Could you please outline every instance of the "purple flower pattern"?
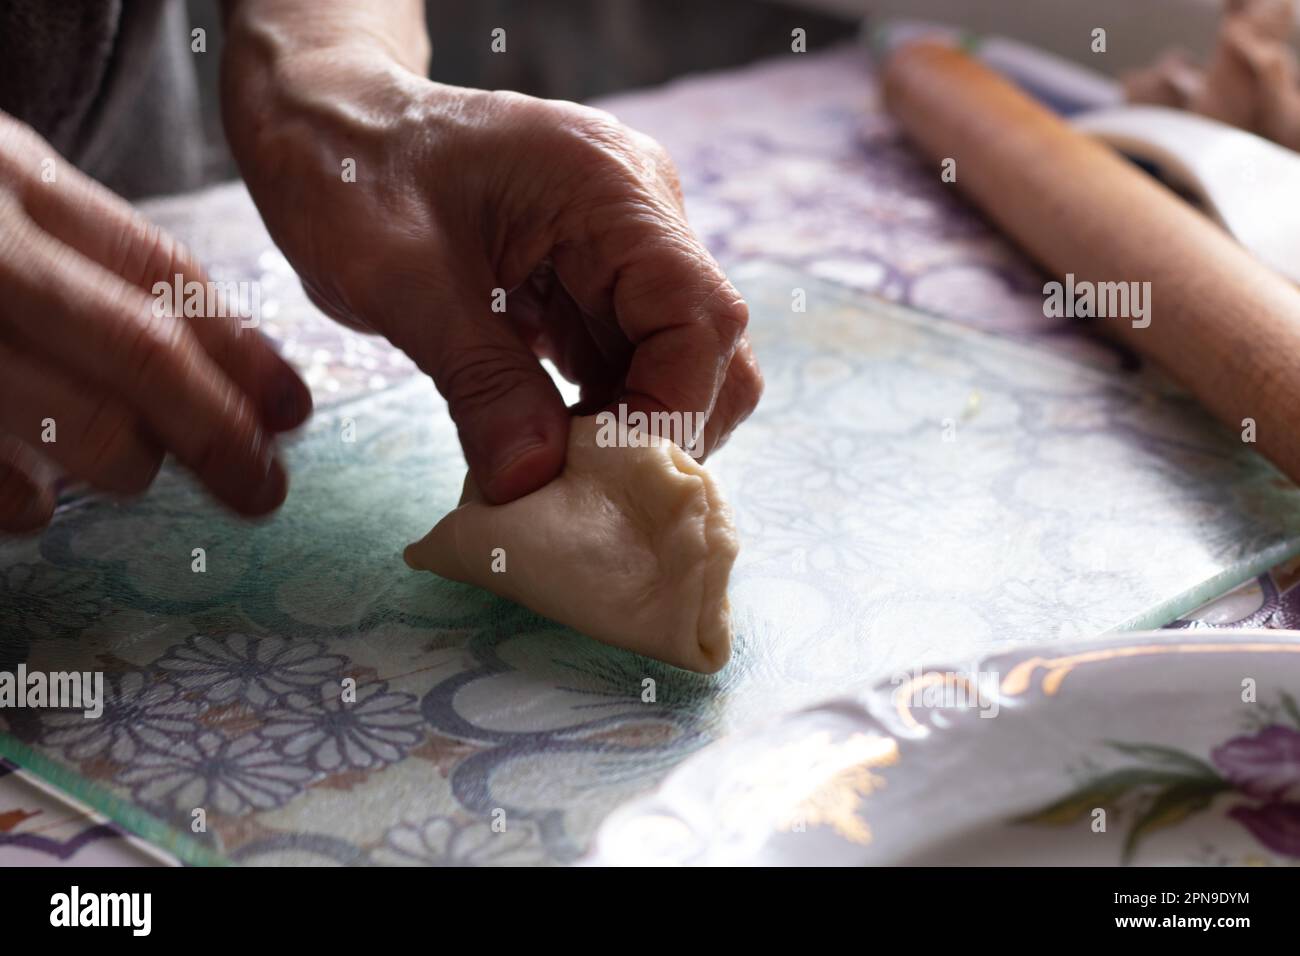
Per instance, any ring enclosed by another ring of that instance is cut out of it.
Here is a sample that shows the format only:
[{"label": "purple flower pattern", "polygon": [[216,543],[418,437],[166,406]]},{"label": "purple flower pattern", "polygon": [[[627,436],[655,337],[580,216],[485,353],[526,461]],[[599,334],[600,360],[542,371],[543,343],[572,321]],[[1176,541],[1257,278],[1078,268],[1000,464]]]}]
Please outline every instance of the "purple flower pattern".
[{"label": "purple flower pattern", "polygon": [[1258,807],[1238,806],[1229,811],[1229,816],[1244,825],[1260,843],[1277,853],[1294,858],[1300,858],[1300,803],[1270,803]]},{"label": "purple flower pattern", "polygon": [[1211,755],[1214,764],[1238,791],[1260,800],[1300,802],[1300,731],[1274,723],[1254,734],[1235,737],[1214,750]]},{"label": "purple flower pattern", "polygon": [[341,682],[324,682],[312,693],[294,693],[284,699],[284,710],[274,713],[260,731],[262,736],[275,742],[280,752],[293,760],[304,760],[316,770],[330,773],[350,769],[368,770],[398,761],[424,737],[423,720],[413,695],[391,691],[385,681],[356,687],[355,700],[345,697]]},{"label": "purple flower pattern", "polygon": [[196,635],[158,660],[156,666],[182,684],[186,690],[200,693],[207,702],[217,704],[239,700],[255,707],[262,707],[293,692],[314,689],[325,678],[338,674],[347,662],[347,657],[326,652],[324,643],[313,640],[291,640],[276,636],[250,636],[239,632],[213,636]]},{"label": "purple flower pattern", "polygon": [[141,754],[128,769],[119,774],[116,779],[131,789],[136,799],[143,804],[162,807],[169,811],[188,814],[198,809],[234,817],[255,810],[269,810],[282,806],[302,792],[314,775],[310,769],[298,763],[289,763],[256,734],[247,734],[231,739],[206,731],[191,739],[177,739],[169,750]]},{"label": "purple flower pattern", "polygon": [[176,742],[198,731],[202,705],[186,698],[176,684],[153,681],[143,673],[134,671],[105,677],[104,711],[98,718],[88,719],[82,710],[45,712],[41,718],[41,740],[44,745],[61,750],[69,760],[79,763],[100,758],[109,759],[120,764],[129,764],[148,750],[166,751]]},{"label": "purple flower pattern", "polygon": [[1214,750],[1211,756],[1215,765],[1236,790],[1248,796],[1267,802],[1260,806],[1237,805],[1228,814],[1247,828],[1258,841],[1279,854],[1300,859],[1300,730],[1273,723],[1253,734],[1235,737]]},{"label": "purple flower pattern", "polygon": [[418,823],[402,823],[389,830],[383,845],[374,852],[373,859],[377,864],[415,866],[473,866],[508,865],[533,861],[529,848],[536,836],[529,823],[509,823],[502,829],[494,829],[491,823],[482,821],[465,823],[448,816],[435,816]]},{"label": "purple flower pattern", "polygon": [[1252,802],[1238,802],[1227,810],[1226,816],[1244,826],[1259,843],[1278,855],[1300,859],[1300,709],[1291,695],[1282,692],[1280,710],[1292,718],[1297,726],[1272,723],[1249,734],[1238,735],[1211,750],[1210,763],[1182,750],[1158,744],[1109,741],[1108,747],[1138,761],[1098,776],[1064,798],[1017,819],[1017,823],[1068,824],[1093,807],[1131,803],[1137,812],[1124,844],[1123,859],[1128,863],[1141,840],[1149,833],[1209,809],[1222,796],[1245,798]]}]

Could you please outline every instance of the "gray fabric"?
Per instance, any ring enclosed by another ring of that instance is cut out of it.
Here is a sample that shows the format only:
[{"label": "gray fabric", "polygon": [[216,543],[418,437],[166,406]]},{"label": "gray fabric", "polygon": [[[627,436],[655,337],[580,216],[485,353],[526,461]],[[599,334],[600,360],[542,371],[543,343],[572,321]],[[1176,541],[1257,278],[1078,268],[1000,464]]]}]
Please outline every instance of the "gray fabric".
[{"label": "gray fabric", "polygon": [[191,53],[185,10],[177,0],[0,0],[0,108],[33,127],[72,163],[126,197],[183,191],[202,184],[203,139],[192,56],[216,56],[217,52]]}]

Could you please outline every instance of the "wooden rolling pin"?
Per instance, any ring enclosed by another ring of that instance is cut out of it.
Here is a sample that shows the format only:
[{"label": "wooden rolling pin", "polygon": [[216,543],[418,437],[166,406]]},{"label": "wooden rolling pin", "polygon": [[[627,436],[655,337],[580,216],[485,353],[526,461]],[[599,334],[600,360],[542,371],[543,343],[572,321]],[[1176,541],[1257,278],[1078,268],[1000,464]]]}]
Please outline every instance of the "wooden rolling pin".
[{"label": "wooden rolling pin", "polygon": [[[937,179],[944,159],[955,159],[956,186],[1059,280],[1072,272],[1077,282],[1150,282],[1149,326],[1137,329],[1129,319],[1113,317],[1086,319],[1162,366],[1239,436],[1253,419],[1258,448],[1293,481],[1300,481],[1300,289],[1254,259],[1224,231],[1161,184],[1110,149],[1081,134],[987,68],[954,49],[933,43],[919,43],[899,49],[886,64],[884,83],[886,105],[913,141],[934,161]],[[1277,209],[1278,216],[1300,216],[1300,209]]]}]

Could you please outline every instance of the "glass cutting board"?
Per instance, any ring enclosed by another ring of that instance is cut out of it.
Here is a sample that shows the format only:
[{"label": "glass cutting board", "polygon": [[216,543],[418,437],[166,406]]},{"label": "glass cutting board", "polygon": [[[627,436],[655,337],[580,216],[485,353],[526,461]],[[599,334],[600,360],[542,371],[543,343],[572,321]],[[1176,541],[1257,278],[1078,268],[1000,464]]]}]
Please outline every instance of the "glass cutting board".
[{"label": "glass cutting board", "polygon": [[[184,475],[167,468],[147,497],[127,505],[91,498],[63,511],[45,537],[0,544],[0,669],[104,670],[110,701],[99,721],[51,711],[0,710],[0,751],[191,862],[564,863],[582,855],[598,822],[619,803],[648,790],[685,756],[728,731],[925,663],[964,663],[1025,640],[1080,638],[1117,628],[1158,625],[1300,550],[1298,489],[1174,390],[1141,376],[1114,374],[874,301],[806,276],[758,265],[733,276],[751,304],[753,342],[768,383],[762,406],[710,463],[734,505],[743,546],[730,587],[737,642],[732,663],[714,677],[691,674],[598,644],[484,592],[406,569],[400,552],[457,502],[464,464],[442,401],[423,378],[375,377],[329,400],[288,451],[294,486],[283,511],[264,524],[244,525],[221,515]],[[284,287],[280,332],[324,321]],[[356,702],[339,702],[346,679],[356,682]],[[193,571],[194,549],[204,548],[206,571]]]}]

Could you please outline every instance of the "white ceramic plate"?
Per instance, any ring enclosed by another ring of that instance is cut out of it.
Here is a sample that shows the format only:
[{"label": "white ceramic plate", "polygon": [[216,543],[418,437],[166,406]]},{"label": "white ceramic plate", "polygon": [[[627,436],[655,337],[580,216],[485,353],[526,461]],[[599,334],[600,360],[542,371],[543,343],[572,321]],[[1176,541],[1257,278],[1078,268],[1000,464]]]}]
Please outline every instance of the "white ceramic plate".
[{"label": "white ceramic plate", "polygon": [[966,666],[929,668],[899,675],[871,690],[790,714],[712,746],[682,765],[656,792],[617,811],[604,823],[588,862],[600,864],[989,865],[1220,865],[1249,864],[1296,865],[1300,854],[1300,631],[1236,630],[1169,630],[1126,634],[1084,644],[1056,644],[1017,650]]}]

